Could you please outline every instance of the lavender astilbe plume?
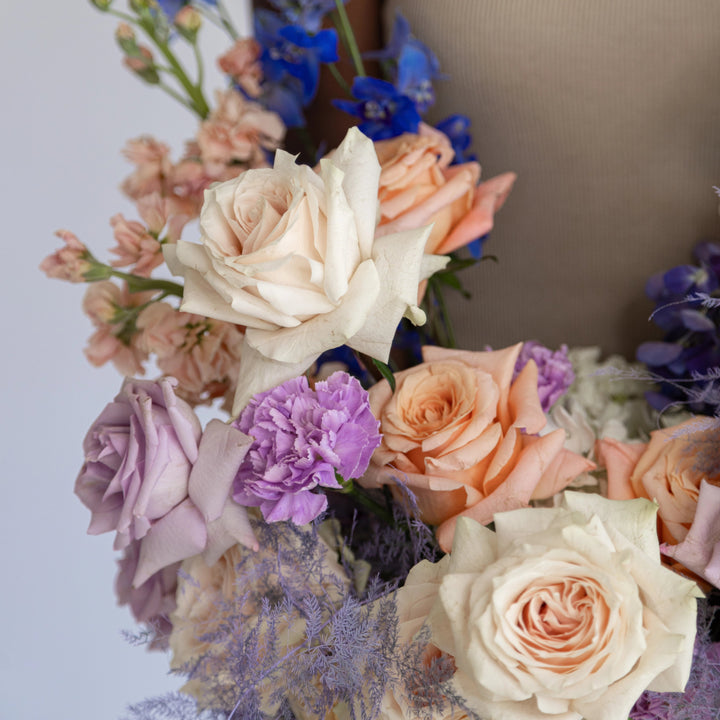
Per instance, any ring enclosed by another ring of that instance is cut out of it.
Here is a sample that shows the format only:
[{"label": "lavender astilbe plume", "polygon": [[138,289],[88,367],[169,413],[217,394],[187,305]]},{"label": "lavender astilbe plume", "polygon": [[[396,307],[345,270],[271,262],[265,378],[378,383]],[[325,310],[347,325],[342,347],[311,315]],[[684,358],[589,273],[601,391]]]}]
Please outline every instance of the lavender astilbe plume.
[{"label": "lavender astilbe plume", "polygon": [[235,478],[233,498],[241,505],[259,506],[267,522],[289,520],[300,525],[308,523],[320,515],[327,507],[327,496],[313,491],[317,488],[341,489],[336,473],[346,480],[359,477],[366,470],[370,457],[380,441],[377,421],[370,410],[367,393],[355,378],[340,371],[311,389],[305,377],[296,378],[254,397],[233,425],[255,440]]}]

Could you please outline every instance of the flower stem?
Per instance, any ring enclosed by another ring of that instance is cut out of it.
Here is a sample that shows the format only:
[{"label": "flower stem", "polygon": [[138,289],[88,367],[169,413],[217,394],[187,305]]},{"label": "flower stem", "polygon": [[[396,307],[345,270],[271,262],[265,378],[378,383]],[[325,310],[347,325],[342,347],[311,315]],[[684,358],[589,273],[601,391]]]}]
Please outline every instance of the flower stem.
[{"label": "flower stem", "polygon": [[350,85],[346,81],[338,69],[336,63],[328,63],[327,66],[333,77],[343,90],[348,96],[352,97],[352,93]]},{"label": "flower stem", "polygon": [[366,76],[360,52],[348,17],[345,9],[343,0],[335,0],[336,8],[334,15],[336,20],[335,24],[343,42],[349,53],[355,69],[357,76],[362,77]]},{"label": "flower stem", "polygon": [[182,298],[183,294],[183,286],[175,282],[159,279],[143,277],[109,268],[109,275],[126,281],[130,293],[153,290],[161,290],[166,296],[170,295]]},{"label": "flower stem", "polygon": [[337,478],[342,487],[336,491],[349,496],[357,503],[377,516],[387,524],[394,527],[395,523],[392,513],[384,506],[377,502],[363,489],[354,484],[352,480],[345,480],[339,476]]}]

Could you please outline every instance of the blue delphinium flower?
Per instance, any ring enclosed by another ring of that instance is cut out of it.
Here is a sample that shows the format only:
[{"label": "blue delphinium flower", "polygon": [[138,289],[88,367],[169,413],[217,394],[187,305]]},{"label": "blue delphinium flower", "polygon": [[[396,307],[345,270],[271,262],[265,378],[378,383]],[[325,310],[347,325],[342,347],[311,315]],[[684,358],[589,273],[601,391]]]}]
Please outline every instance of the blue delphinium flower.
[{"label": "blue delphinium flower", "polygon": [[314,97],[317,91],[321,63],[335,62],[338,58],[337,47],[337,33],[330,29],[311,34],[301,27],[285,23],[282,17],[266,10],[255,13],[255,35],[262,48],[260,59],[265,80],[264,85],[263,105],[279,113],[287,126],[292,127],[304,124],[302,110]]},{"label": "blue delphinium flower", "polygon": [[[269,0],[270,3],[287,23],[300,27],[310,33],[317,33],[321,29],[324,18],[329,13],[336,8],[335,0]],[[345,4],[347,0],[342,0]]]},{"label": "blue delphinium flower", "polygon": [[420,113],[424,113],[435,102],[435,96],[431,81],[440,77],[439,62],[435,55],[427,46],[412,35],[408,21],[398,11],[389,42],[384,50],[373,53],[368,53],[367,57],[381,60],[391,81],[399,93],[410,98]]},{"label": "blue delphinium flower", "polygon": [[472,138],[469,132],[470,120],[467,116],[460,114],[454,114],[436,124],[436,128],[442,132],[448,137],[455,155],[452,164],[458,164],[468,162],[477,162],[477,156],[473,153],[466,153],[472,142]]},{"label": "blue delphinium flower", "polygon": [[357,127],[372,140],[386,139],[407,132],[417,132],[421,118],[415,105],[410,98],[402,94],[389,82],[369,77],[356,77],[353,83],[352,94],[358,101],[334,100],[333,104],[340,109],[363,120]]},{"label": "blue delphinium flower", "polygon": [[719,410],[711,371],[720,366],[720,302],[714,297],[720,288],[720,245],[704,241],[695,247],[694,254],[697,265],[684,264],[653,276],[646,283],[646,295],[656,303],[656,309],[652,316],[653,322],[666,333],[661,341],[642,342],[637,351],[637,359],[645,364],[665,382],[661,382],[659,391],[648,393],[647,398],[652,406],[660,410],[674,403],[686,403],[693,412],[712,414]]}]

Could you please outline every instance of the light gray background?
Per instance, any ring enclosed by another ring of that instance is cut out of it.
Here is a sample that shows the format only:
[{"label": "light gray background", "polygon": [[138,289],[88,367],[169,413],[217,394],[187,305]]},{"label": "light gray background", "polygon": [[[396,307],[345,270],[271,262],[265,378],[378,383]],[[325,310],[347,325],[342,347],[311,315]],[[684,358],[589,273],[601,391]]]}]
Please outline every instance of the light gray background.
[{"label": "light gray background", "polygon": [[[176,158],[195,129],[191,114],[160,92],[143,85],[122,68],[113,35],[116,23],[83,0],[30,2],[1,2],[0,11],[3,35],[1,53],[2,193],[3,238],[0,247],[3,275],[0,284],[4,324],[2,346],[2,452],[0,546],[3,558],[0,574],[0,720],[44,720],[51,717],[78,720],[114,720],[128,704],[179,686],[178,680],[167,676],[168,657],[126,644],[120,630],[135,627],[127,609],[116,607],[113,589],[115,562],[111,535],[85,536],[89,513],[71,492],[82,461],[82,440],[88,426],[120,387],[120,377],[112,367],[93,369],[81,353],[92,327],[79,308],[84,287],[46,279],[36,266],[61,243],[52,232],[67,227],[104,259],[113,239],[108,220],[116,212],[138,217],[116,188],[131,168],[119,153],[126,140],[147,132],[170,143]],[[214,56],[226,49],[226,41],[217,33],[208,38]],[[245,16],[245,0],[228,0],[239,23]]]}]

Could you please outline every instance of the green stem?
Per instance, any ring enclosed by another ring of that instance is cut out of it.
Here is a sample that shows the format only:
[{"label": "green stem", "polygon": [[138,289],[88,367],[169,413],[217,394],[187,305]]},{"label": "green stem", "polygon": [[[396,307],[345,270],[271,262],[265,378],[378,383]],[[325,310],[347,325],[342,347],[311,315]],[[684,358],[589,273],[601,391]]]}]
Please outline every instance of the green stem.
[{"label": "green stem", "polygon": [[331,73],[336,81],[348,96],[352,97],[352,93],[350,85],[346,81],[341,74],[337,67],[335,63],[328,63],[328,67]]},{"label": "green stem", "polygon": [[197,39],[192,43],[193,47],[194,57],[195,57],[197,70],[197,78],[196,87],[199,91],[202,87],[204,82],[204,64],[202,56],[198,46]]},{"label": "green stem", "polygon": [[109,273],[112,277],[125,280],[128,285],[128,290],[132,293],[153,290],[161,290],[166,296],[171,295],[183,298],[183,286],[175,282],[159,279],[142,277],[110,268]]},{"label": "green stem", "polygon": [[201,119],[205,119],[209,113],[209,107],[204,97],[200,86],[192,83],[184,69],[173,53],[170,49],[167,43],[159,40],[156,35],[153,28],[149,28],[143,25],[146,32],[153,41],[158,49],[163,55],[171,67],[173,74],[184,89],[190,99],[192,108],[199,115]]},{"label": "green stem", "polygon": [[195,112],[195,107],[186,99],[182,95],[166,84],[161,81],[157,85],[171,97],[191,111]]},{"label": "green stem", "polygon": [[344,5],[343,0],[335,0],[336,7],[336,11],[334,15],[337,19],[336,27],[349,53],[355,69],[356,75],[364,78],[366,74],[364,68],[360,52]]},{"label": "green stem", "polygon": [[363,490],[355,485],[352,480],[345,480],[339,477],[337,477],[343,488],[338,491],[349,496],[360,505],[370,511],[382,520],[389,525],[394,526],[395,522],[391,512],[384,506],[377,502]]},{"label": "green stem", "polygon": [[434,293],[439,305],[441,321],[445,329],[447,340],[447,347],[452,348],[457,348],[452,322],[443,293],[438,283],[435,283],[433,289]]},{"label": "green stem", "polygon": [[221,0],[218,0],[217,7],[220,19],[221,22],[226,31],[233,40],[237,40],[239,36],[232,23],[230,16]]}]

